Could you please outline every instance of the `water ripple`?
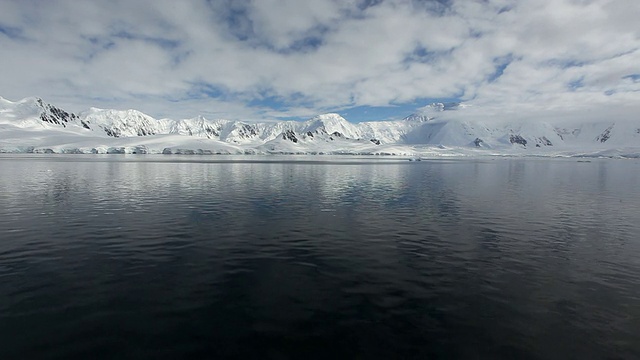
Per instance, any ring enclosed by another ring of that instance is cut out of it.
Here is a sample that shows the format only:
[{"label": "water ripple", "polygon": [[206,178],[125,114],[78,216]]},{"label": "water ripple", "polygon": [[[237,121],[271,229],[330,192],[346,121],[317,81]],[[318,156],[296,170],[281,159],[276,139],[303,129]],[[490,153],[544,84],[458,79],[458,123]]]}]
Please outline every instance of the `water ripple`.
[{"label": "water ripple", "polygon": [[0,331],[0,358],[138,357],[329,358],[595,358],[640,356],[640,257],[637,167],[614,161],[594,161],[588,165],[562,160],[435,161],[407,164],[390,161],[273,161],[269,158],[248,161],[166,158],[94,157],[90,162],[84,158],[44,156],[26,159],[0,157]]}]

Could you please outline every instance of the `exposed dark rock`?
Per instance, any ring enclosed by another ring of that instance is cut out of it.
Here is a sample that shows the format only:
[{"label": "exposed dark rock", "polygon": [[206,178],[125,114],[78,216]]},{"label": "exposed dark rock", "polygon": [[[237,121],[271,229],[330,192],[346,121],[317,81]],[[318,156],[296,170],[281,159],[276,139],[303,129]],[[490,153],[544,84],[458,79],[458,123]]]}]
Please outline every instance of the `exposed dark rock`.
[{"label": "exposed dark rock", "polygon": [[77,115],[65,111],[61,109],[51,105],[43,102],[39,97],[36,102],[43,110],[41,114],[40,113],[40,118],[43,122],[47,122],[53,124],[61,125],[66,128],[66,123],[77,120],[78,119]]},{"label": "exposed dark rock", "polygon": [[308,131],[307,134],[307,136],[312,137],[314,137],[313,133],[310,131]]},{"label": "exposed dark rock", "polygon": [[144,136],[151,135],[155,135],[155,133],[154,131],[150,129],[145,129],[144,127],[140,127],[137,132],[137,136]]},{"label": "exposed dark rock", "polygon": [[204,130],[207,135],[208,138],[214,137],[218,137],[220,134],[219,130],[214,128],[210,126],[204,126]]},{"label": "exposed dark rock", "polygon": [[542,144],[548,146],[553,146],[552,142],[547,138],[544,136],[541,138],[540,139]]},{"label": "exposed dark rock", "polygon": [[247,138],[253,137],[257,135],[257,133],[254,127],[250,125],[246,124],[241,124],[243,125],[239,128],[238,132],[242,137]]},{"label": "exposed dark rock", "polygon": [[607,141],[610,137],[611,135],[611,131],[613,128],[615,124],[613,124],[606,129],[601,134],[597,136],[595,140],[600,142],[603,143]]},{"label": "exposed dark rock", "polygon": [[283,134],[283,139],[293,141],[291,142],[297,143],[298,141],[294,131],[290,130],[286,130]]},{"label": "exposed dark rock", "polygon": [[473,142],[476,147],[482,147],[484,143],[485,142],[481,139],[479,138],[476,138]]},{"label": "exposed dark rock", "polygon": [[539,137],[535,139],[536,143],[535,147],[541,147],[542,145],[547,146],[553,146],[552,142],[547,138],[544,135],[543,137]]},{"label": "exposed dark rock", "polygon": [[117,129],[115,129],[103,128],[106,134],[109,136],[117,138],[120,136],[120,131]]},{"label": "exposed dark rock", "polygon": [[564,128],[556,128],[555,130],[556,134],[560,137],[561,140],[565,140],[565,137],[569,135],[576,137],[580,134],[581,130],[582,129],[574,129],[572,130]]},{"label": "exposed dark rock", "polygon": [[519,135],[511,134],[510,137],[510,143],[513,144],[515,143],[518,144],[522,145],[526,147],[527,141],[523,137]]},{"label": "exposed dark rock", "polygon": [[343,136],[340,132],[336,131],[331,134],[332,135],[336,137],[343,137]]},{"label": "exposed dark rock", "polygon": [[381,144],[380,140],[373,138],[375,139],[370,139],[371,142],[377,145],[380,145]]}]

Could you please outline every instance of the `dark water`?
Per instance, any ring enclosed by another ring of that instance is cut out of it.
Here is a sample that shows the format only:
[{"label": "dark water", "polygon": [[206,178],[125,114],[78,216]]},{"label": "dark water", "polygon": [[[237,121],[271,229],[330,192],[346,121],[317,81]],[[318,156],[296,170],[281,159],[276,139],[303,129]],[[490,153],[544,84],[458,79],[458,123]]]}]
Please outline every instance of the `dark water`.
[{"label": "dark water", "polygon": [[371,158],[312,158],[210,157],[138,156],[4,156],[0,157],[0,359],[193,358],[319,359],[348,358],[450,358],[587,359],[640,357],[640,161],[607,160],[499,159],[413,162]]}]

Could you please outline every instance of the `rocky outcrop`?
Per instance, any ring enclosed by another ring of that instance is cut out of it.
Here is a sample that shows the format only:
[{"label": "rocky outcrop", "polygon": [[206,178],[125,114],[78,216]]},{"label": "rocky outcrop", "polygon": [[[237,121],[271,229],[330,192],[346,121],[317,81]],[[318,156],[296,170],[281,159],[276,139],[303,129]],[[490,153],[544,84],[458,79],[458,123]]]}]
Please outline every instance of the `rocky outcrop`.
[{"label": "rocky outcrop", "polygon": [[[65,128],[67,123],[74,122],[78,120],[78,116],[72,113],[69,113],[48,103],[44,103],[42,99],[38,98],[36,100],[37,105],[43,109],[42,113],[40,115],[40,119],[45,122],[53,124],[61,125]],[[89,129],[89,125],[82,122],[82,126]]]},{"label": "rocky outcrop", "polygon": [[510,143],[513,144],[518,144],[522,145],[526,147],[527,141],[528,140],[524,139],[521,135],[513,134],[511,134],[509,138]]},{"label": "rocky outcrop", "polygon": [[289,140],[295,143],[298,143],[299,140],[297,138],[295,132],[294,132],[291,130],[286,130],[282,135],[284,140]]},{"label": "rocky outcrop", "polygon": [[614,127],[615,124],[613,124],[606,129],[599,135],[595,139],[597,142],[604,143],[611,137],[611,132]]}]

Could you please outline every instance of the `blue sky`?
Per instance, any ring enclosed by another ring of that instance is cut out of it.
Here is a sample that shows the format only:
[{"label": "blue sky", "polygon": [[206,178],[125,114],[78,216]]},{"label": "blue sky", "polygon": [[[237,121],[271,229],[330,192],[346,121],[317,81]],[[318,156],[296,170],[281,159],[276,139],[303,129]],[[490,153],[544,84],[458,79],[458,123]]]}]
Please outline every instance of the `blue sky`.
[{"label": "blue sky", "polygon": [[338,112],[352,122],[403,118],[433,102],[463,102],[469,105],[460,116],[489,118],[512,117],[536,119],[549,116],[577,118],[608,116],[634,118],[640,103],[640,28],[637,24],[640,2],[633,0],[288,0],[101,1],[97,2],[19,0],[0,1],[0,96],[14,101],[29,96],[37,96],[76,113],[92,106],[118,109],[135,108],[155,117],[187,118],[197,116],[248,120],[305,119],[321,113]]}]

